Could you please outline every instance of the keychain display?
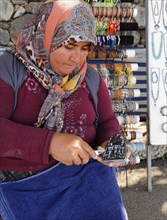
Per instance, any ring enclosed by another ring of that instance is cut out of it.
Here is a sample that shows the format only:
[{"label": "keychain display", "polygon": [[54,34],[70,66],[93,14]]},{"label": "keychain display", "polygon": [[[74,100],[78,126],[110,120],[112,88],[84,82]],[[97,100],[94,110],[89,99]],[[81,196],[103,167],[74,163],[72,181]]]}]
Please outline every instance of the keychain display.
[{"label": "keychain display", "polygon": [[[130,35],[123,35],[122,30],[128,31],[129,30],[138,30],[138,24],[134,19],[137,15],[137,9],[135,8],[135,4],[131,5],[122,4],[122,1],[116,0],[108,1],[96,0],[91,2],[92,10],[94,15],[96,19],[96,38],[97,44],[94,48],[88,55],[88,60],[92,60],[91,63],[93,62],[93,59],[100,61],[95,68],[103,78],[107,86],[110,96],[112,100],[112,106],[113,110],[116,114],[119,124],[124,127],[127,124],[137,124],[140,120],[140,115],[131,115],[131,112],[139,111],[139,103],[133,100],[126,100],[137,97],[140,97],[140,89],[133,89],[133,87],[137,81],[136,77],[133,75],[133,71],[138,71],[138,64],[134,64],[126,63],[123,61],[129,58],[134,58],[136,55],[134,49],[128,49],[121,46],[133,45],[134,41],[134,36]],[[113,160],[116,161],[120,160],[125,162],[125,142],[124,137],[120,135],[111,137],[107,145],[105,152],[100,152],[100,153],[105,161],[109,161]],[[110,64],[101,65],[100,60],[112,60]],[[136,138],[141,137],[138,133],[135,133]],[[133,133],[128,133],[131,137],[132,138],[134,137]],[[118,59],[121,62],[117,62]],[[127,116],[127,112],[129,113]]]}]

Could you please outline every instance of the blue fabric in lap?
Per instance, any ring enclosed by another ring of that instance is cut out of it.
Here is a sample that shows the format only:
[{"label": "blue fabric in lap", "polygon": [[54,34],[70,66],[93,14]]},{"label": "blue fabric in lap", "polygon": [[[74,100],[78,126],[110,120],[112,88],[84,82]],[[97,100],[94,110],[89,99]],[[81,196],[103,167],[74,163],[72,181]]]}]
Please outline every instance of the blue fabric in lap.
[{"label": "blue fabric in lap", "polygon": [[92,159],[88,164],[77,166],[66,166],[62,164],[59,164],[43,172],[31,177],[18,181],[10,183],[0,183],[0,212],[4,220],[96,220],[127,220],[127,215],[122,200],[119,188],[115,177],[114,170]]}]

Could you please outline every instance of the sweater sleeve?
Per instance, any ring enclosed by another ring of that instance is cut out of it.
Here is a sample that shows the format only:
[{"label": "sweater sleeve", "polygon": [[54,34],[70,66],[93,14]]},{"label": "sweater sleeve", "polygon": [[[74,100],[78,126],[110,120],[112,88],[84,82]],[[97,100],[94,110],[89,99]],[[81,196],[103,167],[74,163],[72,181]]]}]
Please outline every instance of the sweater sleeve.
[{"label": "sweater sleeve", "polygon": [[112,136],[112,135],[120,133],[120,126],[115,114],[112,109],[112,101],[111,101],[107,87],[102,77],[101,77],[100,81],[100,85],[98,93],[98,108],[99,118],[97,132],[97,144],[101,145],[100,144]]},{"label": "sweater sleeve", "polygon": [[14,93],[13,89],[2,80],[0,80],[0,137],[0,160],[3,161],[6,157],[10,162],[10,157],[12,164],[13,159],[23,160],[31,163],[44,164],[49,164],[49,155],[48,157],[49,148],[53,132],[47,130],[26,125],[17,123],[11,120],[10,119],[13,112],[14,97]]}]

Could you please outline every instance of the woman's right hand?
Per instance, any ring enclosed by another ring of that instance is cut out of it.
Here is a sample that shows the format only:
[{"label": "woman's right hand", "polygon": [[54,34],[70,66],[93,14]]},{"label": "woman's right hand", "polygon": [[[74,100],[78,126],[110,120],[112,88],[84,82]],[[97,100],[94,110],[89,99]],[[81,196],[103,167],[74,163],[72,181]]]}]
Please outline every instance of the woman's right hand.
[{"label": "woman's right hand", "polygon": [[77,165],[84,164],[88,163],[88,162],[91,156],[93,159],[97,159],[96,153],[94,151],[83,139],[78,136],[66,133],[55,133],[52,138],[50,146],[49,153],[53,158],[54,159],[66,165],[73,165],[73,164]]}]

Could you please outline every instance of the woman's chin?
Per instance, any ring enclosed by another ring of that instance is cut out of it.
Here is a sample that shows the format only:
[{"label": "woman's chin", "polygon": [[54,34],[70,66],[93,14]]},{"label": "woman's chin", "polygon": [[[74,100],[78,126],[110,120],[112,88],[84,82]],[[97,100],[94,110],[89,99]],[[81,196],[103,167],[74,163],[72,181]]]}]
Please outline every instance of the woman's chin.
[{"label": "woman's chin", "polygon": [[71,74],[72,73],[74,69],[72,68],[66,68],[66,69],[59,72],[59,74],[64,76],[67,75]]}]

